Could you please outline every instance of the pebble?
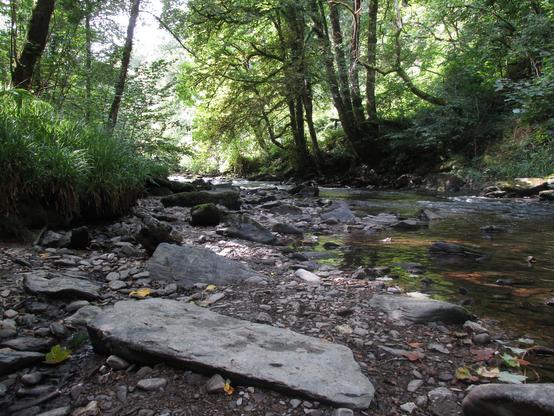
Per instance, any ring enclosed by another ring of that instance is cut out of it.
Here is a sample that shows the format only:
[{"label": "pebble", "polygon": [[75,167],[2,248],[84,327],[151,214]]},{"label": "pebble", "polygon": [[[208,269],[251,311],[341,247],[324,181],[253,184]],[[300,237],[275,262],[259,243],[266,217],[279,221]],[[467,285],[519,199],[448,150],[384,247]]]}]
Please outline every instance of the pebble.
[{"label": "pebble", "polygon": [[8,319],[11,319],[16,317],[19,313],[16,311],[12,309],[9,309],[4,312],[4,317]]},{"label": "pebble", "polygon": [[90,304],[90,302],[85,300],[79,300],[77,301],[71,302],[71,303],[67,305],[65,309],[67,311],[65,312],[71,313],[75,312],[81,308]]},{"label": "pebble", "polygon": [[65,416],[69,415],[71,411],[71,407],[69,406],[64,406],[66,407],[61,407],[44,412],[38,414],[35,416]]},{"label": "pebble", "polygon": [[400,406],[401,410],[410,414],[417,408],[417,405],[413,402],[409,402],[405,403]]},{"label": "pebble", "polygon": [[115,390],[117,399],[122,402],[125,402],[127,398],[128,391],[128,387],[125,385],[118,385]]},{"label": "pebble", "polygon": [[414,392],[418,390],[424,383],[424,381],[420,379],[417,379],[410,381],[407,387],[407,391],[410,392]]},{"label": "pebble", "polygon": [[337,410],[336,408],[332,414],[332,416],[353,416],[354,414],[354,413],[351,409],[343,408],[338,408]]},{"label": "pebble", "polygon": [[98,401],[90,401],[86,406],[78,408],[71,413],[71,416],[97,416],[101,415],[101,412]]},{"label": "pebble", "polygon": [[144,379],[140,380],[137,384],[137,387],[142,390],[147,391],[163,390],[167,384],[167,379],[163,378],[150,378],[148,379]]},{"label": "pebble", "polygon": [[152,368],[147,366],[143,366],[138,370],[136,374],[137,378],[144,378],[153,372]]},{"label": "pebble", "polygon": [[490,335],[487,333],[482,333],[474,336],[472,340],[475,345],[485,345],[489,343],[490,343],[491,339]]},{"label": "pebble", "polygon": [[26,385],[29,386],[33,386],[37,384],[42,380],[43,376],[43,374],[39,372],[32,372],[34,373],[29,373],[22,376],[21,378],[21,382]]},{"label": "pebble", "polygon": [[292,399],[290,400],[290,404],[293,410],[294,409],[295,409],[301,405],[302,401],[298,399]]},{"label": "pebble", "polygon": [[106,360],[106,364],[110,367],[115,370],[123,370],[129,367],[129,363],[123,359],[115,355],[110,355]]},{"label": "pebble", "polygon": [[225,380],[221,375],[217,374],[216,374],[209,379],[206,384],[206,391],[211,394],[213,393],[217,393],[223,391],[225,384]]}]

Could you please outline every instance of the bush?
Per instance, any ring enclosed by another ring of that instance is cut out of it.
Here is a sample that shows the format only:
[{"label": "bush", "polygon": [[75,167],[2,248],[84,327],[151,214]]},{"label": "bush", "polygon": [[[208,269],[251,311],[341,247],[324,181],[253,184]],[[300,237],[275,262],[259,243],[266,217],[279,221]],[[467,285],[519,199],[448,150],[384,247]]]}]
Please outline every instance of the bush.
[{"label": "bush", "polygon": [[121,215],[130,208],[142,191],[146,176],[163,173],[163,167],[141,156],[132,143],[122,137],[116,137],[101,129],[86,125],[60,117],[50,105],[28,95],[25,91],[8,90],[0,93],[0,168],[2,172],[0,179],[0,214],[2,219],[11,218],[19,212],[22,201],[31,201],[62,217],[71,218],[105,218]]}]

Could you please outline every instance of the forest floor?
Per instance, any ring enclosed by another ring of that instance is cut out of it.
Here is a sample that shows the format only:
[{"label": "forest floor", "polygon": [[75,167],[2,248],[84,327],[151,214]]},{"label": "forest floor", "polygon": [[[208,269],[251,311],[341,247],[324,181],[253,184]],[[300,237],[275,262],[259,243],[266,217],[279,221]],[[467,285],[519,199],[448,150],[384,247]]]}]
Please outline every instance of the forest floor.
[{"label": "forest floor", "polygon": [[[320,235],[338,235],[353,227],[366,232],[378,232],[402,220],[385,215],[361,218],[352,215],[348,208],[311,196],[292,196],[287,191],[273,190],[241,190],[242,212],[270,229],[276,224],[286,224],[302,231],[302,235],[273,233],[277,240],[269,245],[218,234],[215,227],[194,227],[189,224],[190,208],[163,207],[158,196],[140,200],[133,214],[113,223],[87,226],[92,241],[84,250],[40,246],[3,245],[0,250],[0,302],[4,320],[0,322],[0,343],[4,348],[0,352],[0,414],[12,415],[66,415],[82,416],[91,415],[241,415],[264,416],[289,415],[460,415],[462,401],[470,384],[488,383],[491,379],[475,377],[477,367],[496,367],[501,344],[489,340],[513,342],[513,338],[490,322],[479,322],[487,330],[461,323],[449,325],[436,322],[415,323],[399,319],[370,303],[375,294],[401,295],[402,289],[387,277],[387,270],[354,270],[319,264],[313,248]],[[231,380],[234,391],[210,387],[209,379],[215,372],[203,375],[184,369],[170,367],[163,362],[149,367],[135,363],[123,369],[105,363],[107,356],[95,353],[86,335],[87,312],[93,315],[99,311],[91,305],[104,308],[120,300],[128,300],[133,290],[149,288],[149,297],[193,302],[220,314],[283,328],[350,348],[363,373],[375,387],[375,394],[369,409],[351,412],[299,394],[285,394],[272,390],[271,383],[237,384]],[[145,216],[171,225],[172,235],[183,244],[209,249],[227,258],[242,262],[267,279],[265,285],[249,286],[242,284],[216,285],[197,284],[188,288],[178,287],[172,282],[155,279],[146,269],[149,256],[135,237],[144,226]],[[25,290],[23,279],[30,275],[84,278],[100,286],[100,297],[90,301],[75,301]],[[58,365],[35,362],[30,365],[15,364],[10,354],[17,349],[44,352],[59,343],[71,349],[71,356]],[[319,278],[318,282],[307,282],[294,273],[299,269],[312,270]],[[139,381],[163,378],[162,387],[146,388]],[[57,245],[54,238],[48,245]]]}]

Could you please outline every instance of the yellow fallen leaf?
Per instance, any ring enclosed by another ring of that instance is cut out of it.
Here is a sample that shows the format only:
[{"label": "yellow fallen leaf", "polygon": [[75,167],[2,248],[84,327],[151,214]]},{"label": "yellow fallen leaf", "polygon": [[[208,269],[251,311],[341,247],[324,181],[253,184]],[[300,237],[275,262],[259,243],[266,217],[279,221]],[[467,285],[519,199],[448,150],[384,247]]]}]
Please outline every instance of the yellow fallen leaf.
[{"label": "yellow fallen leaf", "polygon": [[216,285],[211,284],[206,287],[205,291],[210,292],[216,290]]},{"label": "yellow fallen leaf", "polygon": [[142,288],[140,289],[131,291],[129,294],[130,297],[140,298],[144,298],[149,296],[152,292],[153,291],[149,288]]},{"label": "yellow fallen leaf", "polygon": [[228,395],[232,395],[234,393],[234,389],[231,385],[229,380],[226,380],[226,382],[224,386],[224,390]]},{"label": "yellow fallen leaf", "polygon": [[478,368],[477,373],[480,377],[487,378],[498,378],[500,374],[500,369],[495,367],[488,369],[485,367],[482,367]]}]

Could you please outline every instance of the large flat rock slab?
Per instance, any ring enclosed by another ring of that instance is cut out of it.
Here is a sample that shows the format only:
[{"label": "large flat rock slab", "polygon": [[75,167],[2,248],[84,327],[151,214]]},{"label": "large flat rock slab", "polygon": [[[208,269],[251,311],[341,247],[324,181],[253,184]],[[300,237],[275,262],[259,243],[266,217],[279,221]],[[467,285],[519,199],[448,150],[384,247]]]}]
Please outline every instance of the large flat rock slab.
[{"label": "large flat rock slab", "polygon": [[26,368],[41,362],[44,358],[44,354],[35,352],[15,351],[8,348],[0,349],[0,376],[6,375],[12,373],[21,369]]},{"label": "large flat rock slab", "polygon": [[396,295],[375,295],[370,301],[370,305],[387,313],[390,318],[402,321],[408,321],[418,323],[441,322],[449,324],[462,324],[468,320],[473,320],[475,317],[464,308],[460,306],[446,302],[427,299],[422,299]]},{"label": "large flat rock slab", "polygon": [[23,286],[29,293],[54,297],[79,299],[94,300],[100,297],[99,291],[101,287],[99,284],[83,279],[62,275],[57,276],[46,272],[33,272],[24,274]]},{"label": "large flat rock slab", "polygon": [[208,249],[190,246],[181,246],[163,243],[156,248],[152,257],[147,263],[147,269],[153,279],[162,280],[171,280],[183,287],[190,287],[197,283],[209,283],[219,285],[224,285],[240,283],[262,283],[266,280],[257,273],[242,263],[220,256]]},{"label": "large flat rock slab", "polygon": [[204,204],[208,203],[219,204],[234,210],[240,209],[241,204],[239,191],[224,189],[222,190],[187,192],[167,196],[161,199],[162,204],[166,207],[178,206],[185,207],[193,207],[200,204]]},{"label": "large flat rock slab", "polygon": [[550,416],[554,415],[554,384],[549,383],[547,384],[509,385],[499,384],[480,385],[473,388],[463,402],[463,408],[464,416]]},{"label": "large flat rock slab", "polygon": [[373,397],[374,387],[362,373],[349,348],[283,329],[224,316],[192,304],[162,299],[150,299],[141,301],[122,301],[103,311],[87,328],[95,350],[103,354],[113,353],[128,360],[150,364],[162,361],[172,365],[180,366],[208,373],[220,373],[236,381],[263,386],[305,396],[337,406],[364,409],[368,407]]}]

